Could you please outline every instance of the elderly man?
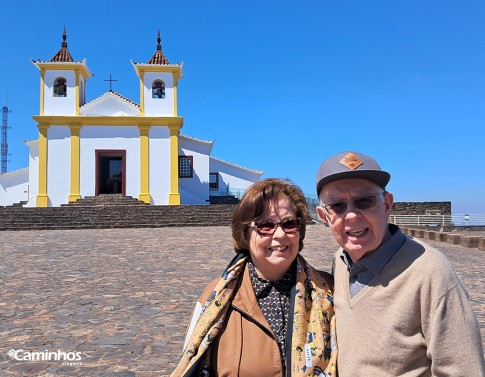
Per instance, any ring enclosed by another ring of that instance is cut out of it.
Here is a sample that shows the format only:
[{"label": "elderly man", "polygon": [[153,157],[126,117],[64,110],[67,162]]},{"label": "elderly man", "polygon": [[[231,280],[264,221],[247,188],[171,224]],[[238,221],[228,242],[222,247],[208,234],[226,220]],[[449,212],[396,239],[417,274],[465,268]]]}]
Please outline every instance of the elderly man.
[{"label": "elderly man", "polygon": [[316,186],[320,204],[317,208],[318,215],[329,225],[340,248],[335,255],[334,263],[337,339],[339,350],[338,369],[340,377],[421,376],[485,376],[485,364],[479,328],[463,284],[443,254],[430,246],[405,236],[397,226],[387,222],[393,202],[393,195],[385,190],[391,175],[382,170],[373,158],[358,152],[344,152],[333,156],[322,162],[317,174]]}]

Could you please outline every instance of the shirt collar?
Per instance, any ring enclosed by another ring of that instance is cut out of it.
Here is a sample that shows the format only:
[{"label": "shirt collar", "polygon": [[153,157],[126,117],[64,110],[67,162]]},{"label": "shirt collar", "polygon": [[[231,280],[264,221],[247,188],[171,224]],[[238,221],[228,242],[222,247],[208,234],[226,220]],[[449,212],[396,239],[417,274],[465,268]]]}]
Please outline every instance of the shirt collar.
[{"label": "shirt collar", "polygon": [[294,281],[296,263],[294,261],[286,273],[279,279],[275,281],[271,281],[260,278],[257,273],[251,261],[248,262],[249,273],[256,297],[259,297],[269,289],[269,290],[273,287],[278,291],[283,294],[288,295],[291,290],[293,279]]}]

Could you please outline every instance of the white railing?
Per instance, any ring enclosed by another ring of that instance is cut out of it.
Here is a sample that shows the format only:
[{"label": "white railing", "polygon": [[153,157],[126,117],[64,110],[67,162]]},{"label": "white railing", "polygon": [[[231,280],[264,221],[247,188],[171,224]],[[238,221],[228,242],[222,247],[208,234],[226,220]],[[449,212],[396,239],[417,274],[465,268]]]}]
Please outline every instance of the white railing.
[{"label": "white railing", "polygon": [[457,214],[455,215],[391,215],[389,221],[397,225],[410,226],[442,226],[446,225],[461,226],[485,226],[485,215],[481,214]]}]

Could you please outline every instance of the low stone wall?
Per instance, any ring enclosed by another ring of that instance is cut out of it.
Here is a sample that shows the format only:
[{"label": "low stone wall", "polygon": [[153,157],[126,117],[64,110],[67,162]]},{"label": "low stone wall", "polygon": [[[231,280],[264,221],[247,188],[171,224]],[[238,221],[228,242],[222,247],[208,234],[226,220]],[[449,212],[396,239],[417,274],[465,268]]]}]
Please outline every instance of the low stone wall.
[{"label": "low stone wall", "polygon": [[465,246],[463,247],[477,248],[482,251],[485,251],[485,238],[481,236],[458,234],[450,232],[443,232],[439,231],[427,230],[419,228],[400,227],[403,232],[408,235],[413,237],[433,240],[441,242],[445,242],[451,244]]},{"label": "low stone wall", "polygon": [[442,215],[451,215],[451,202],[395,202],[392,207],[391,215],[433,215],[437,214]]}]

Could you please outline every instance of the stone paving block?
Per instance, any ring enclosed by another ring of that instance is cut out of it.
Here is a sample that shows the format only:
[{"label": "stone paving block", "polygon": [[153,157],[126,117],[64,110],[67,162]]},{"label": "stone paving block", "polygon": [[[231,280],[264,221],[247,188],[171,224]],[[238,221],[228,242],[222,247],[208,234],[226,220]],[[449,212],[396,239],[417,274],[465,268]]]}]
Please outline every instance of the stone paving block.
[{"label": "stone paving block", "polygon": [[436,238],[436,234],[438,234],[434,231],[424,231],[424,238],[427,239],[435,240]]},{"label": "stone paving block", "polygon": [[465,236],[461,236],[460,239],[460,245],[466,247],[478,247],[479,239],[480,241],[481,237]]},{"label": "stone paving block", "polygon": [[448,233],[446,236],[446,242],[455,245],[460,245],[460,238],[461,236],[457,234],[452,234]]},{"label": "stone paving block", "polygon": [[481,238],[479,241],[478,245],[478,249],[482,251],[485,251],[485,238]]},{"label": "stone paving block", "polygon": [[441,233],[437,233],[437,237],[435,239],[436,241],[445,242],[446,242],[447,237],[447,233],[443,233],[439,232]]},{"label": "stone paving block", "polygon": [[[0,376],[31,376],[48,377],[90,376],[101,377],[124,376],[149,377],[168,376],[175,366],[181,353],[185,333],[195,301],[207,283],[219,275],[234,255],[229,226],[218,227],[43,230],[0,232],[0,293]],[[478,248],[469,248],[429,239],[424,241],[444,252],[466,285],[485,340],[485,253]],[[317,268],[330,271],[337,245],[329,229],[319,224],[308,226],[302,255]],[[58,350],[82,353],[80,365],[63,365],[59,362],[35,363],[15,361],[6,356],[9,349],[22,349],[31,351]]]}]

